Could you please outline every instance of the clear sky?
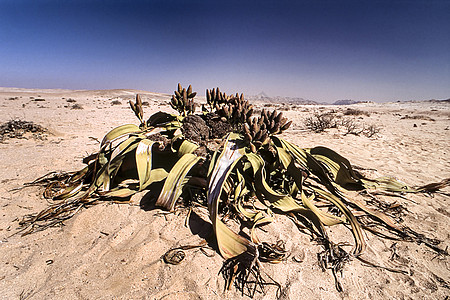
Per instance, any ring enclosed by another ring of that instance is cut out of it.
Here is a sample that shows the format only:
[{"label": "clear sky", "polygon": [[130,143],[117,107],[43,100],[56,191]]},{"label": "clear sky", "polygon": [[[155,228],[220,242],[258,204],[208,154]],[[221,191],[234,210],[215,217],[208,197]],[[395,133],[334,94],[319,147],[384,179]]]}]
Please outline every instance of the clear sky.
[{"label": "clear sky", "polygon": [[36,88],[100,89],[125,88],[172,93],[179,81],[184,85],[192,84],[194,89],[203,95],[205,89],[218,86],[227,93],[240,92],[251,95],[263,91],[270,96],[289,96],[327,102],[343,99],[385,101],[405,100],[450,99],[450,0],[329,1],[311,0],[287,1],[281,0],[261,1],[188,1],[166,0],[145,1],[83,0],[76,1],[36,0],[0,0],[0,86]]}]

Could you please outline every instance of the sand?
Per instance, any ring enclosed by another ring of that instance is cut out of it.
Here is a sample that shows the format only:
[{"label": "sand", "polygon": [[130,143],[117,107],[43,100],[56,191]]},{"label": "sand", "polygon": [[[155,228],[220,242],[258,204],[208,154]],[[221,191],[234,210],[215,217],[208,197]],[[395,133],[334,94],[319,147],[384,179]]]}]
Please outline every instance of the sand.
[{"label": "sand", "polygon": [[[82,158],[96,151],[104,134],[116,126],[138,121],[126,102],[139,92],[149,105],[144,108],[146,117],[159,110],[173,112],[167,102],[171,96],[132,90],[77,91],[0,88],[0,124],[13,119],[32,121],[48,129],[50,133],[24,139],[6,139],[0,145],[0,291],[0,299],[239,299],[244,297],[235,288],[224,292],[224,280],[219,273],[223,260],[218,253],[210,250],[211,258],[198,250],[188,250],[184,261],[178,265],[166,265],[160,257],[172,247],[199,244],[211,231],[206,210],[197,208],[184,226],[188,210],[179,210],[174,214],[165,214],[159,209],[141,209],[139,196],[134,196],[132,204],[103,203],[81,211],[62,226],[25,236],[13,235],[18,227],[18,219],[27,214],[40,211],[48,205],[40,187],[21,187],[25,184],[51,171],[74,171],[83,167]],[[283,113],[295,122],[283,137],[302,147],[326,146],[345,156],[356,166],[368,168],[371,176],[390,175],[413,186],[439,181],[450,176],[450,104],[446,102],[406,102],[402,103],[360,104],[349,107],[370,113],[356,116],[354,121],[377,126],[381,130],[375,137],[348,134],[342,129],[329,129],[322,133],[314,133],[305,128],[304,119],[315,112],[334,111],[335,115],[342,115],[348,106],[294,106]],[[446,299],[450,294],[449,257],[441,257],[424,245],[386,240],[367,234],[368,248],[363,256],[381,265],[406,270],[409,276],[369,267],[354,259],[345,267],[342,282],[345,292],[337,293],[331,271],[323,272],[317,262],[317,252],[321,249],[284,216],[277,216],[275,222],[268,226],[267,232],[274,240],[283,239],[292,255],[304,257],[302,263],[289,259],[279,264],[264,264],[263,271],[282,284],[281,299]],[[406,199],[384,197],[383,200],[402,205],[408,209],[403,223],[415,230],[442,241],[440,247],[445,249],[449,244],[449,188],[444,194],[428,195],[407,195]],[[265,294],[256,294],[255,299],[274,299],[276,289],[268,287]],[[351,239],[341,228],[331,228],[331,233]]]}]

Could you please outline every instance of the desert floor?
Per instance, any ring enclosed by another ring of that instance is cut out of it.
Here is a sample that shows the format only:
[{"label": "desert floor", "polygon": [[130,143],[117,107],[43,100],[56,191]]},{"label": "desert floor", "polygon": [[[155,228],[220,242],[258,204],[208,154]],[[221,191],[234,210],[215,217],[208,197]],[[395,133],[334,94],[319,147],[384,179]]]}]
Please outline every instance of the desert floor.
[{"label": "desert floor", "polygon": [[[145,108],[146,117],[159,110],[173,112],[168,103],[169,95],[130,90],[84,91],[56,90],[35,90],[0,88],[0,124],[17,119],[34,122],[48,129],[48,134],[34,136],[28,133],[23,139],[7,138],[0,142],[0,299],[243,299],[238,290],[224,291],[224,281],[219,272],[224,260],[215,251],[210,258],[198,250],[188,250],[184,261],[178,265],[166,265],[160,257],[172,247],[198,244],[211,231],[211,225],[201,220],[207,219],[207,210],[195,209],[185,226],[187,210],[180,209],[174,214],[165,214],[159,209],[142,209],[136,196],[130,204],[102,203],[81,211],[62,226],[24,236],[17,235],[18,221],[24,215],[40,211],[48,205],[41,187],[22,187],[26,183],[52,171],[74,171],[83,168],[82,158],[98,150],[99,142],[109,130],[121,124],[138,122],[127,103],[138,92],[148,104]],[[349,159],[352,164],[369,170],[370,176],[389,175],[415,187],[450,177],[450,102],[406,102],[405,103],[359,104],[350,107],[368,113],[354,116],[344,116],[347,106],[291,106],[279,104],[265,104],[284,111],[285,116],[293,120],[293,126],[282,136],[302,147],[327,146]],[[363,256],[380,265],[405,270],[409,275],[401,274],[366,266],[355,258],[345,266],[342,293],[336,291],[332,272],[322,271],[317,262],[317,253],[320,249],[288,219],[278,215],[275,222],[268,226],[268,236],[286,241],[286,248],[294,255],[305,256],[301,263],[290,258],[279,264],[264,264],[264,271],[281,284],[281,299],[448,299],[450,292],[449,258],[440,256],[424,245],[383,239],[366,233],[369,247]],[[429,237],[441,240],[440,248],[448,248],[450,235],[449,187],[432,197],[424,194],[407,195],[403,198],[379,196],[385,201],[402,205],[407,211],[402,223]],[[356,123],[376,126],[381,132],[370,138],[363,135],[346,134],[346,128],[333,128],[317,134],[305,128],[304,119],[318,112],[331,112],[338,118],[349,118]],[[257,294],[255,299],[274,299],[276,288],[267,287],[266,294]],[[343,228],[330,228],[339,236],[345,236]],[[256,103],[256,107],[263,107],[265,103]]]}]

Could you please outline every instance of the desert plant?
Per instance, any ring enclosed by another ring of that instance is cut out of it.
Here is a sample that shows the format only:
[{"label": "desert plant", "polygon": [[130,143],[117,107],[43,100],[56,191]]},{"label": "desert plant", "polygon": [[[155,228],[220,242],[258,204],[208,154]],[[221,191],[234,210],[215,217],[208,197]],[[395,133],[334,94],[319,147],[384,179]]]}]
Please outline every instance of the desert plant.
[{"label": "desert plant", "polygon": [[[265,278],[260,271],[261,262],[277,263],[287,258],[288,253],[282,242],[272,244],[261,240],[255,229],[273,221],[276,214],[285,215],[298,224],[302,222],[309,228],[313,237],[323,246],[323,250],[318,256],[320,264],[323,268],[331,270],[335,277],[337,290],[343,290],[338,277],[344,264],[351,257],[359,258],[367,243],[362,230],[368,230],[390,238],[423,243],[441,254],[449,254],[436,246],[437,241],[425,237],[398,223],[390,217],[348,196],[348,191],[380,190],[403,193],[432,192],[450,183],[446,181],[418,188],[412,188],[392,178],[369,179],[354,170],[348,160],[332,150],[325,147],[303,149],[277,136],[289,127],[291,122],[275,111],[262,110],[259,116],[251,116],[252,107],[241,95],[229,97],[217,90],[207,91],[207,105],[203,114],[193,115],[194,94],[190,87],[186,90],[179,85],[171,102],[180,115],[158,112],[145,121],[140,97],[136,95],[136,102],[130,102],[131,107],[140,121],[140,125],[126,124],[111,130],[103,139],[98,153],[87,157],[84,161],[87,165],[84,169],[62,176],[41,178],[33,184],[43,183],[47,185],[45,196],[58,201],[39,213],[26,216],[20,223],[24,234],[54,226],[71,217],[81,209],[97,203],[101,200],[127,200],[131,195],[144,190],[157,191],[156,205],[170,211],[174,210],[177,204],[195,202],[208,208],[219,252],[225,260],[221,272],[229,289],[234,284],[251,297],[256,290],[263,290],[265,285],[277,285],[273,280]],[[185,123],[200,120],[213,131],[212,127],[223,122],[230,125],[221,145],[210,135],[201,135],[195,143],[193,137],[186,139]],[[330,237],[326,226],[345,225],[354,236],[354,245],[351,254]],[[248,235],[235,232],[230,225],[234,222],[247,229]],[[177,255],[177,263],[183,259],[184,255]],[[329,209],[324,209],[324,202]]]},{"label": "desert plant", "polygon": [[420,120],[430,121],[434,121],[436,120],[428,116],[420,115],[414,115],[412,116],[406,115],[402,117],[401,118],[401,119],[405,119]]},{"label": "desert plant", "polygon": [[359,115],[370,116],[370,113],[366,111],[358,110],[360,109],[346,108],[348,109],[344,111],[344,115],[361,116]]},{"label": "desert plant", "polygon": [[337,125],[334,121],[334,115],[330,113],[315,113],[314,115],[305,119],[304,123],[307,128],[315,132],[321,132],[325,131],[325,129],[333,128]]},{"label": "desert plant", "polygon": [[73,105],[69,108],[73,109],[78,110],[84,109],[82,105],[77,103]]},{"label": "desert plant", "polygon": [[0,142],[2,142],[8,138],[14,138],[21,139],[25,138],[25,133],[31,133],[39,138],[39,135],[48,133],[48,130],[40,125],[36,124],[32,122],[20,120],[11,120],[7,122],[0,125]]},{"label": "desert plant", "polygon": [[341,120],[341,123],[344,128],[344,135],[352,134],[357,136],[363,133],[365,128],[364,129],[364,124],[363,124],[359,122],[354,118],[349,118],[351,119],[346,118]]},{"label": "desert plant", "polygon": [[343,118],[339,123],[338,127],[343,127],[344,131],[344,135],[352,134],[353,135],[360,136],[358,135],[363,135],[369,138],[376,136],[381,130],[379,126],[372,124],[369,125],[354,118]]},{"label": "desert plant", "polygon": [[170,103],[173,109],[177,110],[183,117],[189,114],[191,114],[195,112],[194,100],[193,100],[196,95],[196,92],[192,92],[192,88],[190,84],[188,88],[189,89],[182,88],[181,84],[178,84],[178,88],[176,91],[175,90]]},{"label": "desert plant", "polygon": [[363,133],[366,137],[370,138],[376,136],[381,130],[382,129],[378,126],[373,124],[369,124],[371,125],[366,126],[364,131]]}]

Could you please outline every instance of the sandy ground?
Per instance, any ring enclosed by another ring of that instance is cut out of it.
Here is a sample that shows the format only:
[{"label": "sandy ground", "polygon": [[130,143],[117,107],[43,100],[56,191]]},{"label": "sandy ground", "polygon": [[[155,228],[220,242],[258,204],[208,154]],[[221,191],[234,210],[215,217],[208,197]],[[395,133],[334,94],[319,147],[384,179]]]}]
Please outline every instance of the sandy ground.
[{"label": "sandy ground", "polygon": [[[43,189],[36,187],[16,189],[50,171],[73,171],[83,167],[82,158],[98,149],[98,142],[109,130],[119,125],[138,122],[127,103],[138,92],[150,103],[145,109],[146,117],[159,110],[173,112],[168,103],[168,95],[129,90],[86,91],[51,90],[35,90],[0,88],[0,124],[13,119],[32,121],[49,129],[51,134],[38,138],[8,139],[0,143],[0,299],[238,299],[243,297],[236,289],[224,292],[224,280],[218,273],[224,260],[216,253],[210,257],[197,250],[187,250],[185,260],[179,265],[166,265],[160,257],[171,247],[198,244],[211,231],[211,225],[203,221],[201,217],[207,219],[206,210],[196,209],[184,226],[188,210],[179,210],[174,214],[164,215],[160,209],[142,209],[136,196],[132,205],[105,203],[83,210],[61,227],[53,228],[26,236],[14,235],[18,226],[18,217],[46,208],[47,202],[42,196]],[[341,116],[348,107],[314,106],[294,106],[284,114],[295,122],[283,137],[302,147],[327,146],[348,158],[354,165],[375,169],[372,175],[391,175],[411,185],[420,185],[450,177],[450,103],[421,103],[362,104],[350,107],[370,113],[354,117],[354,121],[377,126],[382,130],[373,138],[348,134],[342,129],[330,129],[323,133],[314,133],[305,129],[304,119],[315,112],[334,111],[336,116]],[[317,262],[318,245],[311,243],[308,236],[302,233],[286,218],[279,216],[267,229],[267,236],[285,240],[287,249],[294,255],[305,256],[302,263],[291,259],[276,265],[264,264],[264,272],[282,284],[281,299],[447,299],[450,294],[449,257],[440,257],[424,245],[382,239],[366,233],[369,246],[364,256],[381,265],[408,271],[408,276],[366,266],[355,259],[346,265],[343,280],[344,292],[337,293],[331,271],[322,272]],[[442,240],[441,249],[449,245],[450,212],[448,206],[450,200],[448,187],[445,195],[407,195],[407,199],[395,198],[382,198],[386,201],[400,203],[408,209],[404,224],[430,237]],[[257,294],[256,299],[274,299],[276,288],[267,288],[266,294]],[[342,230],[333,228],[329,231],[339,236],[345,236]],[[397,254],[391,260],[394,246]],[[72,109],[77,104],[83,109]]]}]

